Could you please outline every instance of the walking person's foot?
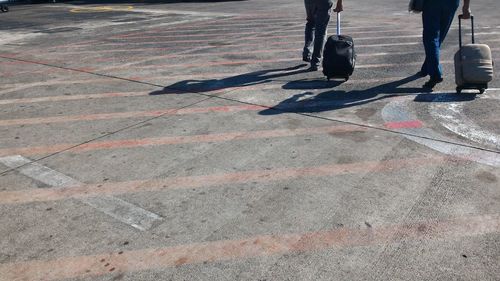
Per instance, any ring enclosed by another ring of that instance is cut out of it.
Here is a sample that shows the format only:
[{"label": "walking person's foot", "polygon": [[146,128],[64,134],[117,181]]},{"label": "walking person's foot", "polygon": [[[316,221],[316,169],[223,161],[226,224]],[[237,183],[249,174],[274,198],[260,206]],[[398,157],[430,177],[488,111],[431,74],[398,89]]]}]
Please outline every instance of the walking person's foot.
[{"label": "walking person's foot", "polygon": [[303,55],[303,61],[305,62],[309,62],[307,63],[311,62],[311,58],[312,60],[311,56]]},{"label": "walking person's foot", "polygon": [[425,89],[429,89],[432,90],[437,84],[443,82],[443,78],[439,77],[435,77],[433,78],[432,78],[423,85],[424,90]]},{"label": "walking person's foot", "polygon": [[316,65],[311,65],[308,69],[308,71],[314,72],[312,71],[318,71],[318,66]]}]

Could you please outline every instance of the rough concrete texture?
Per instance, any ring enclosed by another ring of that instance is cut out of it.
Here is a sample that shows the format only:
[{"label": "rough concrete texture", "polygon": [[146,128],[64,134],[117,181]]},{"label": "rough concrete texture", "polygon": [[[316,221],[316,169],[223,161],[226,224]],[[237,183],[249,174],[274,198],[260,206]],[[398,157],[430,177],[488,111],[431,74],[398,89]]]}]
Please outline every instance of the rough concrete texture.
[{"label": "rough concrete texture", "polygon": [[[284,0],[210,1],[79,1],[13,6],[0,19],[0,280],[429,280],[500,280],[500,141],[499,112],[500,83],[494,79],[485,95],[455,94],[453,56],[458,47],[458,22],[454,22],[441,51],[446,80],[431,93],[421,90],[425,80],[414,76],[423,60],[420,15],[408,14],[406,1],[346,1],[342,15],[343,33],[354,36],[358,55],[357,68],[349,82],[327,81],[320,72],[307,72],[301,57],[305,11],[301,1]],[[471,3],[476,19],[476,40],[491,46],[497,74],[500,48],[500,1],[478,0]],[[336,31],[332,20],[329,33]]]}]

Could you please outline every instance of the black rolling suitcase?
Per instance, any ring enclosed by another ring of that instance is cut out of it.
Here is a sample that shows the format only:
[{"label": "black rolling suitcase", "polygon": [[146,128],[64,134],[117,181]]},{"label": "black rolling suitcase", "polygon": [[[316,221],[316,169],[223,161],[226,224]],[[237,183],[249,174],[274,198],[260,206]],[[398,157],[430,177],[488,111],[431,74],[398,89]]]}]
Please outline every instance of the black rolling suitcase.
[{"label": "black rolling suitcase", "polygon": [[324,74],[329,81],[332,78],[342,78],[347,81],[354,71],[356,59],[354,44],[352,37],[340,34],[340,13],[337,13],[337,35],[330,36],[327,40],[323,55],[323,61],[322,65]]}]

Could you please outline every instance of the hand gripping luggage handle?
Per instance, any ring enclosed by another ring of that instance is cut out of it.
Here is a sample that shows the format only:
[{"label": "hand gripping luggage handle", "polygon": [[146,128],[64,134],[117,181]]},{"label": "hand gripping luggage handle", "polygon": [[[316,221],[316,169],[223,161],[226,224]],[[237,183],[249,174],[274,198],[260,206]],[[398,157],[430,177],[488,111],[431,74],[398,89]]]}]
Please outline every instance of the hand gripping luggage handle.
[{"label": "hand gripping luggage handle", "polygon": [[336,30],[338,36],[339,35],[341,34],[341,26],[340,17],[340,13],[337,13],[337,26]]},{"label": "hand gripping luggage handle", "polygon": [[[459,20],[459,43],[461,49],[462,47],[462,23],[463,15],[460,15],[458,16]],[[474,27],[474,17],[472,14],[470,18],[471,20],[471,26],[472,40],[472,44],[475,44]]]}]

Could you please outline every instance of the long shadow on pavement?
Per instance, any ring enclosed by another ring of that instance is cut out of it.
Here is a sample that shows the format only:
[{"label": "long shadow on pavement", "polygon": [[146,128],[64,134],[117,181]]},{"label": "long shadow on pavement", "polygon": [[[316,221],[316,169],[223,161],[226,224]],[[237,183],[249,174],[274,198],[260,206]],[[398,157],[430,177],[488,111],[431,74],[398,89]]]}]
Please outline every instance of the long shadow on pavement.
[{"label": "long shadow on pavement", "polygon": [[[335,110],[350,107],[362,105],[379,100],[397,96],[404,94],[418,94],[422,92],[422,88],[400,88],[400,86],[418,79],[420,76],[415,75],[396,81],[380,85],[364,90],[343,91],[335,90],[330,90],[317,94],[310,92],[306,92],[299,94],[293,96],[268,109],[263,110],[258,114],[265,115],[275,115],[285,113],[312,113]],[[311,81],[304,83],[300,83],[300,81],[292,81],[283,86],[284,89],[318,89],[316,87],[324,85],[322,81]]]},{"label": "long shadow on pavement", "polygon": [[200,93],[233,88],[237,87],[252,86],[258,85],[270,82],[274,79],[281,77],[289,76],[304,73],[306,73],[308,70],[304,68],[307,64],[301,64],[293,67],[264,70],[238,75],[220,79],[196,80],[186,80],[175,83],[166,87],[162,90],[150,93],[150,95],[177,94],[184,92],[195,92]]}]

